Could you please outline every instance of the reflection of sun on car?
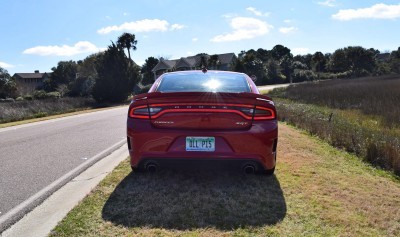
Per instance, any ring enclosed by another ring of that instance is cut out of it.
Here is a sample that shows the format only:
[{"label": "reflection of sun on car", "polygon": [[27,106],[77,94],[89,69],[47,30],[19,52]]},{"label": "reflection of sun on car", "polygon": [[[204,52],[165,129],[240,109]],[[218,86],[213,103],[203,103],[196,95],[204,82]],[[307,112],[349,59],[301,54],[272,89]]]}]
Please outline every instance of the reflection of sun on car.
[{"label": "reflection of sun on car", "polygon": [[133,170],[157,171],[162,164],[187,161],[210,161],[210,166],[214,162],[221,161],[236,164],[246,173],[259,173],[272,174],[275,170],[278,127],[276,116],[276,110],[271,98],[260,94],[252,79],[245,74],[221,71],[182,71],[164,74],[158,78],[146,94],[135,95],[129,108],[127,123],[127,138],[131,165]]}]

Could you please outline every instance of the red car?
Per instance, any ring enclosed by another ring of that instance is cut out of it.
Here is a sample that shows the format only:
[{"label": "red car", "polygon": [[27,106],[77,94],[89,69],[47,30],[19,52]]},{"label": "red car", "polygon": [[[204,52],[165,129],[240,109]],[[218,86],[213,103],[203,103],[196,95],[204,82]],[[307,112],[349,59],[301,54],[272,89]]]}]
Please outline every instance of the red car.
[{"label": "red car", "polygon": [[180,71],[171,73],[166,73],[159,77],[152,86],[148,93],[137,95],[133,98],[129,108],[127,123],[127,139],[130,156],[130,163],[133,170],[157,171],[162,163],[170,163],[174,161],[183,162],[210,161],[214,162],[221,161],[238,164],[245,173],[256,173],[273,174],[275,167],[278,130],[277,113],[273,101],[267,96],[260,94],[252,79],[245,74],[241,73],[222,71]]}]

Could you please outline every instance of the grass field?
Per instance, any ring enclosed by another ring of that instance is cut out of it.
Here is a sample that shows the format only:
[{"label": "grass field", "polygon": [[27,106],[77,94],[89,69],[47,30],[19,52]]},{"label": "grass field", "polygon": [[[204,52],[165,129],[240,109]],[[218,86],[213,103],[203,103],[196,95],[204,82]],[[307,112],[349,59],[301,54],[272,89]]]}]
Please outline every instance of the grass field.
[{"label": "grass field", "polygon": [[395,127],[400,128],[400,75],[388,75],[390,76],[371,77],[356,79],[349,79],[322,81],[311,83],[303,83],[288,87],[285,91],[284,97],[291,100],[305,103],[314,104],[321,106],[326,106],[330,108],[345,110],[357,110],[367,115],[371,115],[380,118],[379,123],[384,127]]},{"label": "grass field", "polygon": [[335,146],[356,154],[372,164],[394,172],[400,176],[400,108],[399,104],[400,98],[400,76],[392,77],[368,78],[353,80],[335,80],[294,85],[287,88],[274,90],[269,94],[274,98],[280,119],[308,131],[312,134],[320,137]]},{"label": "grass field", "polygon": [[21,124],[39,121],[77,114],[86,111],[95,111],[101,109],[109,108],[115,106],[128,105],[128,100],[124,103],[114,104],[102,104],[96,103],[93,99],[78,97],[63,97],[65,98],[36,100],[26,101],[28,100],[3,103],[0,103],[0,128],[4,127],[13,126]]},{"label": "grass field", "polygon": [[95,188],[52,232],[50,236],[400,236],[400,180],[395,176],[367,165],[348,153],[336,150],[320,140],[284,124],[280,124],[277,165],[276,174],[272,176],[243,175],[238,170],[222,169],[213,170],[192,168],[188,170],[164,170],[156,174],[138,173],[131,173],[128,160],[122,163]]},{"label": "grass field", "polygon": [[9,102],[5,103],[0,103],[0,123],[5,123],[35,118],[45,117],[51,115],[72,112],[86,109],[95,108],[96,104],[93,99],[83,98],[70,98],[68,97],[66,98],[37,100]]}]

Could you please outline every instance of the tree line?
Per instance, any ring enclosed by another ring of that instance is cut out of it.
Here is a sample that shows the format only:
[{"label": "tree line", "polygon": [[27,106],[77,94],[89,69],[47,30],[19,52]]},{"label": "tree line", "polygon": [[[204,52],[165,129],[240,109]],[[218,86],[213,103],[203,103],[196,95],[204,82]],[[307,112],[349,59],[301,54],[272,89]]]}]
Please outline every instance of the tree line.
[{"label": "tree line", "polygon": [[[293,56],[290,49],[282,45],[276,45],[270,50],[260,48],[256,50],[252,49],[240,52],[237,59],[232,67],[233,71],[242,72],[255,77],[257,85],[274,84],[293,82],[309,81],[319,79],[352,78],[370,75],[381,75],[393,73],[400,73],[400,47],[390,53],[382,54],[376,49],[368,49],[358,46],[351,46],[339,49],[332,53],[315,52],[314,54],[299,55]],[[123,33],[116,42],[112,42],[104,52],[93,54],[80,61],[60,61],[52,70],[51,76],[43,82],[43,86],[39,90],[49,93],[57,91],[61,96],[82,97],[92,97],[99,102],[120,102],[126,100],[136,86],[135,93],[147,90],[154,81],[154,76],[152,70],[158,63],[159,59],[149,56],[140,68],[131,58],[131,51],[136,50],[137,41],[134,34]],[[6,70],[0,67],[0,98],[18,97],[15,79],[10,76]],[[207,60],[202,59],[202,66],[218,70],[218,55],[210,55]],[[198,55],[207,55],[203,53]]]},{"label": "tree line", "polygon": [[293,56],[290,49],[282,45],[276,45],[270,50],[266,50],[261,48],[257,50],[251,49],[247,51],[241,51],[233,70],[256,76],[257,79],[256,84],[260,85],[307,81],[319,79],[352,78],[375,75],[384,75],[394,73],[400,73],[400,47],[390,53],[381,54],[380,51],[372,48],[368,49],[358,46],[351,46],[338,49],[331,53],[316,52],[313,54],[299,55]]}]

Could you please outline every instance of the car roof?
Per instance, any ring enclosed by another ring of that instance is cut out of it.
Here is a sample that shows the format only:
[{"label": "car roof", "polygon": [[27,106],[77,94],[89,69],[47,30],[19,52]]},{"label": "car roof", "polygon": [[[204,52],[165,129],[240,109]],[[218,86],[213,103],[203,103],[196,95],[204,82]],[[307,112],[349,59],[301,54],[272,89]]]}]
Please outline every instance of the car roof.
[{"label": "car roof", "polygon": [[246,74],[238,72],[229,71],[213,70],[208,70],[205,72],[204,72],[201,70],[186,70],[184,71],[177,71],[164,73],[162,76],[166,75],[181,74],[231,74],[242,75],[246,75]]}]

